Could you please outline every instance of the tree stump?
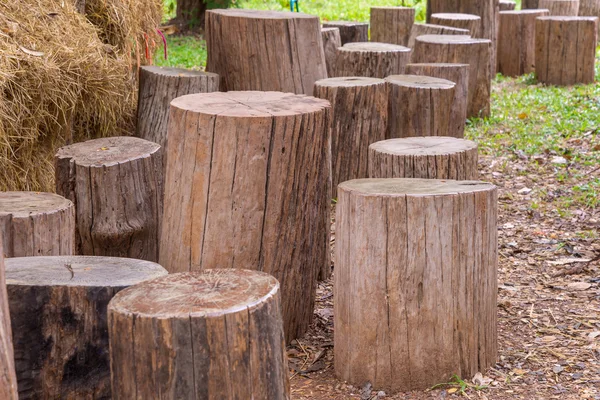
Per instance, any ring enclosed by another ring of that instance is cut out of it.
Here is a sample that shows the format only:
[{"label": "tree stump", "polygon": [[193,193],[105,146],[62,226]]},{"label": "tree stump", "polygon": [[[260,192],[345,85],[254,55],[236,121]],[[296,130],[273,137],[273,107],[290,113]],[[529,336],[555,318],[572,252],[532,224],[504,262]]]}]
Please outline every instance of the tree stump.
[{"label": "tree stump", "polygon": [[593,16],[600,17],[600,0],[580,0],[579,11],[579,16]]},{"label": "tree stump", "polygon": [[516,2],[508,0],[500,0],[499,3],[499,10],[502,11],[510,11],[515,10],[516,6]]},{"label": "tree stump", "polygon": [[327,21],[322,24],[323,27],[328,28],[338,28],[340,31],[341,40],[343,46],[347,43],[354,42],[367,42],[369,39],[368,35],[369,27],[368,23],[348,21]]},{"label": "tree stump", "polygon": [[7,257],[41,256],[56,255],[72,255],[75,249],[75,208],[72,202],[61,196],[51,193],[29,192],[0,192],[0,231],[2,232],[4,253]]},{"label": "tree stump", "polygon": [[461,36],[433,35],[427,35],[417,37],[412,59],[412,63],[462,63],[469,64],[469,85],[467,117],[485,117],[490,115],[491,73],[490,63],[491,41],[484,39],[477,39]]},{"label": "tree stump", "polygon": [[336,271],[334,276],[335,372],[340,379],[359,386],[369,381],[376,389],[390,392],[429,388],[436,383],[448,381],[454,375],[471,376],[495,364],[497,355],[497,190],[492,184],[470,181],[404,179],[364,179],[345,182],[339,186],[339,197],[336,209]]},{"label": "tree stump", "polygon": [[498,71],[504,75],[514,77],[530,73],[535,70],[535,33],[536,19],[541,16],[548,16],[548,10],[521,10],[519,11],[506,11],[500,12],[500,18],[498,42]]},{"label": "tree stump", "polygon": [[411,7],[370,7],[370,17],[371,41],[375,42],[388,43],[407,46],[412,28],[415,20],[415,9]]},{"label": "tree stump", "polygon": [[337,49],[336,68],[336,76],[341,77],[348,77],[357,76],[379,78],[384,78],[390,75],[399,74],[403,74],[405,66],[410,61],[411,49],[406,47],[392,44],[372,42],[367,42],[363,43],[349,43]]},{"label": "tree stump", "polygon": [[162,211],[163,184],[162,177],[162,151],[158,144],[134,137],[111,137],[92,140],[63,147],[56,153],[56,192],[73,201],[76,207],[76,236],[78,247],[77,254],[103,256],[117,256],[154,261],[158,261],[158,244]]},{"label": "tree stump", "polygon": [[521,8],[522,10],[527,9],[538,9],[539,4],[539,0],[522,0]]},{"label": "tree stump", "polygon": [[287,342],[304,334],[312,319],[317,276],[323,265],[330,263],[329,244],[331,190],[330,103],[312,97],[274,92],[216,92],[179,97],[171,103],[166,190],[164,222],[162,231],[160,263],[171,272],[183,272],[214,268],[251,268],[272,274],[280,281],[282,289],[284,328]]},{"label": "tree stump", "polygon": [[321,29],[323,44],[325,57],[328,77],[332,77],[335,76],[335,72],[337,49],[342,46],[339,28],[323,28]]},{"label": "tree stump", "polygon": [[469,74],[469,64],[434,63],[428,64],[408,64],[406,67],[406,74],[429,76],[448,80],[455,83],[455,91],[451,106],[449,130],[448,136],[460,138],[464,136],[464,132],[466,120],[467,110]]},{"label": "tree stump", "polygon": [[414,49],[415,41],[418,36],[429,35],[455,35],[470,36],[469,31],[466,29],[454,28],[446,26],[423,23],[425,24],[419,24],[415,23],[412,28],[411,33],[408,44],[408,48]]},{"label": "tree stump", "polygon": [[12,340],[12,334],[5,278],[4,253],[2,246],[2,232],[0,232],[0,398],[8,400],[18,400],[17,383],[14,362],[14,354]]},{"label": "tree stump", "polygon": [[112,297],[124,288],[167,273],[160,265],[145,261],[121,258],[74,256],[55,256],[51,257],[27,257],[6,259],[6,274],[10,315],[13,329],[16,369],[20,399],[107,399],[111,396],[107,313],[107,306]]},{"label": "tree stump", "polygon": [[598,27],[598,17],[537,17],[536,24],[536,40],[535,69],[538,81],[547,84],[565,86],[569,85],[594,83],[595,74],[595,56]]},{"label": "tree stump", "polygon": [[268,274],[256,271],[215,269],[196,273],[179,273],[152,280],[122,291],[111,302],[109,308],[109,328],[113,399],[196,399],[210,400],[233,399],[282,400],[290,398],[287,358],[282,325],[280,292],[277,280]]},{"label": "tree stump", "polygon": [[221,79],[220,89],[224,91],[249,90],[292,92],[302,94],[312,94],[314,81],[328,77],[318,17],[300,13],[239,9],[209,9],[206,13],[206,39],[208,56],[206,70],[218,74]]},{"label": "tree stump", "polygon": [[579,12],[579,0],[539,0],[539,9],[548,9],[551,16],[578,16]]},{"label": "tree stump", "polygon": [[481,36],[481,19],[479,16],[470,14],[450,13],[437,13],[431,15],[430,20],[432,24],[447,26],[457,28],[465,29],[469,31],[469,35],[476,38]]}]

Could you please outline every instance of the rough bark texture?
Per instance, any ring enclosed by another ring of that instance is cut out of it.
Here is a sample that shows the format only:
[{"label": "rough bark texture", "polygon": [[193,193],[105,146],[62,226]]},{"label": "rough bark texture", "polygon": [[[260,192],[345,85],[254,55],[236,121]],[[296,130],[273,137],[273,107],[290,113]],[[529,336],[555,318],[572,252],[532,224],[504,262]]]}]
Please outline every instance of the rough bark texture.
[{"label": "rough bark texture", "polygon": [[490,64],[491,42],[485,39],[475,39],[462,36],[430,35],[425,35],[417,38],[412,58],[412,63],[462,63],[469,64],[469,87],[467,117],[479,116],[484,117],[489,116],[490,112],[491,78],[492,80]]},{"label": "rough bark texture", "polygon": [[348,21],[330,21],[323,23],[323,27],[334,27],[339,29],[341,37],[342,45],[352,42],[367,42],[369,39],[368,35],[369,27],[368,23]]},{"label": "rough bark texture", "polygon": [[471,376],[495,364],[497,355],[497,192],[493,185],[480,182],[401,179],[367,179],[346,182],[340,185],[336,214],[336,270],[334,278],[335,370],[340,379],[359,387],[368,381],[377,389],[389,392],[428,388],[439,382],[448,382],[453,375]]},{"label": "rough bark texture", "polygon": [[431,63],[429,64],[408,64],[406,67],[406,74],[429,76],[448,80],[455,83],[455,91],[450,113],[450,120],[448,128],[448,136],[460,138],[464,137],[464,131],[466,120],[468,100],[469,68],[468,64]]},{"label": "rough bark texture", "polygon": [[535,70],[535,29],[537,17],[549,15],[547,10],[521,10],[519,11],[504,11],[500,13],[500,18],[498,42],[498,52],[497,56],[498,66],[498,71],[504,75],[514,77],[530,73]]},{"label": "rough bark texture", "polygon": [[177,0],[176,5],[176,17],[171,21],[169,23],[178,25],[179,29],[184,32],[189,30],[193,31],[197,31],[205,26],[205,15],[207,8],[207,3],[203,0]]},{"label": "rough bark texture", "polygon": [[595,56],[598,28],[598,17],[539,17],[536,21],[536,36],[535,69],[539,82],[555,85],[589,84],[594,82],[595,74]]},{"label": "rough bark texture", "polygon": [[130,259],[102,257],[63,256],[59,257],[27,257],[6,259],[6,273],[10,315],[12,322],[19,395],[19,399],[110,399],[110,382],[107,304],[120,289],[166,274],[165,268],[150,262]]},{"label": "rough bark texture", "polygon": [[499,5],[499,10],[502,11],[510,11],[515,10],[516,6],[516,2],[508,0],[500,0]]},{"label": "rough bark texture", "polygon": [[579,0],[539,0],[539,9],[548,9],[551,16],[577,16],[579,13]]},{"label": "rough bark texture", "polygon": [[399,74],[403,74],[405,66],[410,60],[411,49],[401,46],[392,44],[372,42],[366,42],[364,43],[349,43],[338,49],[336,63],[336,75],[339,77],[349,77],[356,76],[365,77],[384,78],[390,75]]},{"label": "rough bark texture", "polygon": [[210,268],[251,268],[272,274],[281,282],[284,326],[288,341],[303,335],[312,319],[317,276],[324,264],[330,263],[329,244],[331,189],[331,158],[329,128],[330,106],[327,101],[306,96],[271,92],[219,92],[184,96],[173,101],[171,107],[164,221],[161,242],[161,263],[171,272],[195,271]]},{"label": "rough bark texture", "polygon": [[600,17],[600,0],[580,0],[579,12],[579,16],[593,16]]},{"label": "rough bark texture", "polygon": [[409,39],[408,46],[409,48],[414,49],[415,41],[418,36],[429,35],[456,35],[469,36],[469,31],[466,29],[454,28],[440,25],[428,24],[414,24],[411,30],[411,34]]},{"label": "rough bark texture", "polygon": [[0,399],[13,400],[18,400],[17,381],[15,372],[14,359],[13,343],[7,293],[6,288],[5,275],[4,254],[2,246],[2,232],[0,232]]},{"label": "rough bark texture", "polygon": [[299,13],[237,9],[207,10],[206,35],[208,57],[206,70],[220,75],[222,91],[249,90],[290,92],[301,94],[312,94],[314,81],[328,77],[318,16]]},{"label": "rough bark texture", "polygon": [[481,19],[479,16],[470,14],[448,13],[437,13],[431,15],[430,22],[433,24],[446,26],[468,30],[470,36],[475,37],[481,37]]},{"label": "rough bark texture", "polygon": [[342,46],[341,41],[340,32],[338,28],[322,28],[322,37],[328,77],[332,77],[335,76],[336,59],[337,49]]},{"label": "rough bark texture", "polygon": [[56,156],[56,192],[73,201],[76,207],[76,236],[78,248],[77,254],[104,256],[119,256],[154,261],[158,261],[158,243],[162,210],[163,185],[162,176],[162,150],[158,144],[134,137],[112,137],[92,140],[60,148]]},{"label": "rough bark texture", "polygon": [[125,290],[116,295],[109,307],[109,325],[112,378],[112,396],[113,400],[146,399],[178,400],[183,399],[223,400],[244,399],[269,400],[284,400],[290,398],[287,359],[282,325],[280,292],[277,280],[267,274],[254,271],[220,269],[194,273],[179,273],[156,279]]},{"label": "rough bark texture", "polygon": [[75,248],[75,208],[72,202],[61,196],[51,193],[29,192],[0,192],[0,230],[2,234],[4,253],[7,257],[43,256],[56,255],[73,255]]},{"label": "rough bark texture", "polygon": [[370,7],[370,41],[377,42],[388,43],[407,46],[411,32],[415,19],[415,9],[407,7]]},{"label": "rough bark texture", "polygon": [[540,0],[522,0],[521,9],[538,9],[539,1]]}]

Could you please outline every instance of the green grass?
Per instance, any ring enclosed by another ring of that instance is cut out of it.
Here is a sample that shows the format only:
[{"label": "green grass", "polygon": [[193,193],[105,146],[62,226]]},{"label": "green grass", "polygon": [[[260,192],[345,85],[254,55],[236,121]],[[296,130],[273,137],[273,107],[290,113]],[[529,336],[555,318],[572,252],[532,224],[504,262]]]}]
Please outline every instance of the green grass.
[{"label": "green grass", "polygon": [[154,61],[155,65],[162,66],[169,66],[183,68],[204,70],[207,56],[206,44],[202,37],[196,36],[167,36],[168,59],[165,61],[162,46],[155,53]]}]

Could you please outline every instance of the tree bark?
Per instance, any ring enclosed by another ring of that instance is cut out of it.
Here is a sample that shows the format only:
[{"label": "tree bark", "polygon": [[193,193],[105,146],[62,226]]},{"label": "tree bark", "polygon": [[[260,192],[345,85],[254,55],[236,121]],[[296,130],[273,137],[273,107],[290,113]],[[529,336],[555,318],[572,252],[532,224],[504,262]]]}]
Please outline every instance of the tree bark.
[{"label": "tree bark", "polygon": [[415,9],[408,7],[370,7],[370,17],[371,41],[376,42],[395,44],[403,46],[407,46],[412,28],[415,20]]},{"label": "tree bark", "polygon": [[0,232],[0,399],[13,400],[18,400],[17,381],[15,371],[12,333],[8,303],[8,299],[6,287],[4,257],[4,252],[2,246],[2,232]]},{"label": "tree bark", "polygon": [[539,9],[548,9],[551,16],[578,16],[579,12],[579,0],[539,0]]},{"label": "tree bark", "polygon": [[415,41],[418,36],[435,34],[436,35],[455,35],[470,36],[469,31],[465,29],[454,28],[446,26],[430,24],[414,24],[411,30],[411,34],[409,40],[408,47],[414,50]]},{"label": "tree bark", "polygon": [[336,61],[336,75],[339,77],[350,77],[354,76],[380,78],[384,78],[391,75],[404,73],[405,65],[410,61],[411,49],[402,46],[391,44],[372,42],[367,42],[363,43],[349,43],[338,49]]},{"label": "tree bark", "polygon": [[177,0],[176,5],[176,17],[168,23],[177,25],[181,32],[192,31],[198,31],[205,27],[205,14],[207,10],[207,3],[203,0]]},{"label": "tree bark", "polygon": [[502,11],[510,11],[515,10],[516,6],[516,2],[508,0],[500,0],[499,5],[499,10]]},{"label": "tree bark", "polygon": [[322,28],[321,32],[322,32],[323,45],[327,69],[327,74],[329,78],[335,76],[336,60],[337,49],[342,46],[341,41],[340,33],[338,28]]},{"label": "tree bark", "polygon": [[595,16],[600,18],[600,0],[580,0],[579,12],[578,16]]},{"label": "tree bark", "polygon": [[323,28],[338,28],[340,31],[341,40],[343,46],[347,43],[356,42],[367,42],[369,39],[368,35],[369,27],[368,23],[348,21],[328,21],[323,23]]},{"label": "tree bark", "polygon": [[522,0],[521,10],[528,9],[539,9],[539,0]]},{"label": "tree bark", "polygon": [[470,14],[446,13],[437,13],[431,15],[430,20],[432,24],[440,25],[463,29],[466,29],[471,37],[481,37],[481,19],[479,16]]}]

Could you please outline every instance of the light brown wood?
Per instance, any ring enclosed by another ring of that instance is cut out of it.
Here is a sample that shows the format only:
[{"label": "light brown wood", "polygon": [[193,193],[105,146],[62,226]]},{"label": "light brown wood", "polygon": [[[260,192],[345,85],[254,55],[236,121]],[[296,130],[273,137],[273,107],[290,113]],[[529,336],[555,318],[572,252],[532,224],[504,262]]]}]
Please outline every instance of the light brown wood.
[{"label": "light brown wood", "polygon": [[328,77],[332,77],[335,76],[336,59],[337,49],[342,46],[339,28],[322,28],[321,30],[324,50],[325,57]]},{"label": "light brown wood", "polygon": [[334,27],[339,29],[341,37],[342,45],[352,42],[367,42],[369,39],[368,34],[369,28],[369,24],[364,22],[344,21],[328,21],[323,23],[323,27],[328,28]]},{"label": "light brown wood", "polygon": [[502,11],[510,11],[515,10],[516,6],[516,2],[508,0],[500,0],[499,3],[499,10]]},{"label": "light brown wood", "polygon": [[208,55],[206,70],[218,74],[221,79],[220,89],[224,91],[249,90],[288,92],[302,94],[312,94],[314,81],[328,77],[320,28],[319,17],[300,13],[241,9],[230,9],[215,9],[206,11],[206,25],[205,29]]},{"label": "light brown wood", "polygon": [[593,16],[600,17],[600,0],[580,0],[579,11],[578,16]]},{"label": "light brown wood", "polygon": [[430,24],[425,23],[419,24],[415,23],[411,29],[411,33],[408,44],[409,48],[413,49],[417,36],[430,35],[434,34],[437,35],[455,35],[470,36],[467,29],[454,28],[446,26]]},{"label": "light brown wood", "polygon": [[75,208],[72,202],[59,195],[41,192],[0,192],[0,230],[2,234],[4,254],[8,257],[43,256],[52,255],[73,255],[75,248]]},{"label": "light brown wood", "polygon": [[52,257],[20,257],[6,260],[6,275],[10,313],[12,323],[19,394],[19,399],[110,399],[110,381],[107,306],[112,297],[123,288],[166,274],[166,270],[159,265],[151,262],[122,258],[75,256],[56,256]]},{"label": "light brown wood", "polygon": [[536,19],[535,71],[539,82],[547,84],[566,86],[568,85],[593,83],[595,78],[595,57],[598,29],[598,17],[540,17]]},{"label": "light brown wood", "polygon": [[522,10],[527,9],[538,9],[539,7],[539,0],[522,0],[521,8]]},{"label": "light brown wood", "polygon": [[112,396],[113,400],[146,399],[173,399],[231,400],[236,399],[281,400],[290,398],[287,359],[282,325],[280,291],[277,280],[265,272],[239,270],[207,270],[197,273],[179,273],[156,279],[124,290],[115,296],[109,306],[109,326],[112,384]]},{"label": "light brown wood", "polygon": [[370,40],[374,42],[388,43],[407,46],[411,32],[415,19],[415,9],[411,7],[370,7]]},{"label": "light brown wood", "polygon": [[171,107],[164,221],[162,233],[160,263],[171,272],[196,271],[209,268],[249,268],[271,273],[281,282],[284,326],[288,342],[303,335],[312,319],[317,276],[323,265],[330,262],[329,243],[331,188],[331,158],[329,129],[330,105],[327,101],[308,96],[270,92],[217,92],[179,97],[173,101]]},{"label": "light brown wood", "polygon": [[539,0],[538,9],[548,9],[551,16],[577,16],[579,13],[579,0]]},{"label": "light brown wood", "polygon": [[18,400],[17,383],[14,362],[14,355],[12,339],[12,334],[5,277],[4,252],[2,246],[2,232],[0,232],[0,399],[13,400]]},{"label": "light brown wood", "polygon": [[387,393],[429,388],[436,383],[448,381],[454,375],[471,376],[495,364],[497,355],[497,190],[492,184],[470,181],[404,179],[364,179],[345,182],[339,186],[339,197],[336,209],[336,266],[334,278],[335,370],[338,378],[357,386],[370,382],[374,387]]},{"label": "light brown wood", "polygon": [[430,16],[430,22],[433,24],[447,26],[457,28],[466,29],[471,37],[481,37],[481,19],[479,16],[471,14],[449,13],[435,13]]},{"label": "light brown wood", "polygon": [[162,210],[163,185],[162,176],[162,150],[158,144],[134,137],[113,137],[92,140],[63,147],[57,153],[55,158],[56,172],[56,192],[73,201],[76,207],[76,236],[78,249],[75,254],[126,257],[154,261],[158,261],[158,243]]},{"label": "light brown wood", "polygon": [[405,65],[410,62],[411,49],[403,46],[391,44],[374,42],[365,42],[363,43],[349,43],[338,49],[336,63],[336,76],[341,77],[361,76],[363,77],[384,78],[391,75],[404,73]]}]

